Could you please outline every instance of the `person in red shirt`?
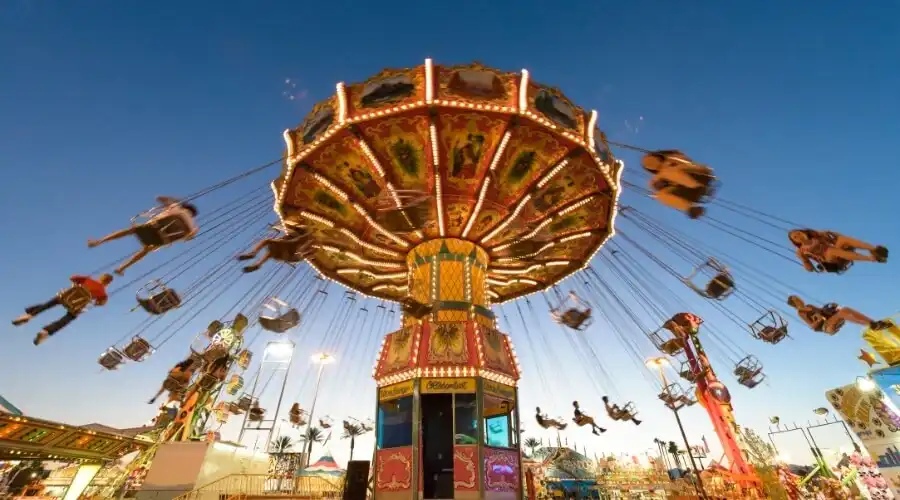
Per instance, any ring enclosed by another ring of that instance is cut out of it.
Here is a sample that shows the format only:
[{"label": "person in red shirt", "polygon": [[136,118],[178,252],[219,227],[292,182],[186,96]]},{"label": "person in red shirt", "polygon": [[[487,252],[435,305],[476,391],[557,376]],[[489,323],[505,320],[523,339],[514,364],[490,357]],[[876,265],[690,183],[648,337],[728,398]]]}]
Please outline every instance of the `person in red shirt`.
[{"label": "person in red shirt", "polygon": [[[13,325],[20,326],[31,320],[34,316],[57,306],[64,306],[67,311],[63,317],[45,326],[37,335],[34,340],[34,344],[38,345],[76,319],[86,308],[90,302],[98,306],[106,304],[108,298],[106,287],[114,280],[111,274],[103,274],[96,280],[88,276],[74,275],[70,279],[73,285],[68,289],[61,292],[48,302],[27,307],[24,314],[12,321]],[[73,293],[77,288],[88,293],[91,301],[81,301],[77,300],[77,295]]]}]

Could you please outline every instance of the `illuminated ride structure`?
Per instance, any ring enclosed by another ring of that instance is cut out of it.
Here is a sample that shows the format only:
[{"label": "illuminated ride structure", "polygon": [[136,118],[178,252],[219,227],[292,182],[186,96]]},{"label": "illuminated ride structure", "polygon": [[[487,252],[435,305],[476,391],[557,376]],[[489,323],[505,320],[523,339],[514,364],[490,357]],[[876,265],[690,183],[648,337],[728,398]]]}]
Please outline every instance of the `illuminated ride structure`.
[{"label": "illuminated ride structure", "polygon": [[323,276],[369,296],[402,303],[404,314],[401,330],[386,335],[373,372],[378,386],[377,447],[373,474],[376,499],[447,498],[523,498],[517,388],[520,372],[509,336],[499,332],[490,306],[544,290],[583,268],[612,234],[622,164],[615,161],[603,141],[594,141],[597,114],[577,108],[557,90],[531,81],[528,72],[508,73],[475,64],[447,67],[426,63],[412,69],[386,70],[358,85],[338,84],[335,96],[317,104],[300,128],[284,132],[288,150],[282,174],[272,185],[282,226],[310,239],[307,261]]},{"label": "illuminated ride structure", "polygon": [[[689,313],[678,313],[663,328],[651,335],[651,340],[665,354],[685,358],[679,373],[682,378],[694,385],[695,400],[676,383],[666,385],[658,397],[673,411],[699,402],[708,414],[726,457],[731,478],[737,484],[752,488],[760,482],[754,469],[747,461],[746,453],[742,448],[735,419],[729,390],[719,379],[710,363],[699,338],[699,328],[704,320]],[[743,386],[753,388],[764,379],[762,367],[753,356],[748,356],[739,362],[733,372]]]}]

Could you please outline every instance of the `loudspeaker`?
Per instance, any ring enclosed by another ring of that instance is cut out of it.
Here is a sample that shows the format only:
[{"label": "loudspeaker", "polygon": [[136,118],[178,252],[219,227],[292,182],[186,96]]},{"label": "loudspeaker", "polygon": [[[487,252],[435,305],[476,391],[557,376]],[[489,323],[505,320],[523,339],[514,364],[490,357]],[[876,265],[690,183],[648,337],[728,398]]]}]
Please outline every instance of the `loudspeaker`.
[{"label": "loudspeaker", "polygon": [[354,460],[348,462],[344,485],[343,500],[366,500],[369,475],[370,462],[366,460]]}]

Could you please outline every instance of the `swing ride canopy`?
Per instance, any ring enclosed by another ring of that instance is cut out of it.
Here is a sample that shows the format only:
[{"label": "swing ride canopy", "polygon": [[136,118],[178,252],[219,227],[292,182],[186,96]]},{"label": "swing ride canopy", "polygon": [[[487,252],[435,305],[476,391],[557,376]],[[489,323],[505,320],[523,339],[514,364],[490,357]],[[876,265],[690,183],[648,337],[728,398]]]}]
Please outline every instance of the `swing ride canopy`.
[{"label": "swing ride canopy", "polygon": [[[487,284],[492,302],[499,303],[547,288],[584,267],[612,234],[622,164],[614,160],[601,136],[594,139],[598,113],[574,106],[559,90],[531,81],[528,72],[510,73],[479,65],[441,66],[428,61],[414,68],[385,70],[359,84],[337,84],[336,95],[315,105],[301,127],[284,133],[287,150],[281,176],[271,184],[277,200],[274,207],[285,227],[304,226],[312,230],[315,251],[308,261],[322,275],[365,294],[397,302],[408,294],[407,256],[420,244],[438,238],[460,238],[476,243],[490,255]],[[420,206],[420,225],[410,213],[409,192],[425,200]],[[406,218],[406,224],[387,224],[386,211]]]}]

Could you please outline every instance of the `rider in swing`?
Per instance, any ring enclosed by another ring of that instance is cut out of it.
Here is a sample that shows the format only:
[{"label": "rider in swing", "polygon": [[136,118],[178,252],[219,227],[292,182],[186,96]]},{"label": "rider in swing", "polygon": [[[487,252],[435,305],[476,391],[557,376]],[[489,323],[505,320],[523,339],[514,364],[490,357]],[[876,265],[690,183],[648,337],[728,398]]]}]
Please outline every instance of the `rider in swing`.
[{"label": "rider in swing", "polygon": [[[161,196],[157,198],[163,210],[154,215],[151,220],[143,224],[118,231],[108,235],[98,240],[88,240],[88,248],[94,248],[110,241],[117,240],[132,235],[138,235],[142,242],[142,248],[114,271],[118,275],[123,275],[124,271],[154,251],[177,241],[188,241],[196,236],[198,229],[194,220],[198,212],[195,206],[187,202],[182,202],[170,197]],[[155,234],[154,238],[159,241],[152,243],[145,241],[142,235],[150,227]],[[168,238],[158,234],[167,230],[169,226],[177,227]]]},{"label": "rider in swing", "polygon": [[179,398],[178,394],[183,394],[187,386],[190,382],[196,368],[197,362],[195,358],[191,357],[176,364],[169,372],[158,392],[155,396],[148,401],[148,404],[154,404],[159,397],[165,392],[169,391],[169,402]]},{"label": "rider in swing", "polygon": [[263,255],[254,263],[243,268],[243,272],[251,273],[260,269],[264,263],[271,259],[288,263],[299,263],[312,252],[312,241],[308,232],[290,228],[285,230],[284,234],[275,238],[267,238],[258,242],[251,251],[236,257],[240,262],[254,259],[260,252],[264,251]]},{"label": "rider in swing", "polygon": [[606,408],[607,413],[610,418],[614,420],[624,421],[625,420],[631,420],[635,425],[639,425],[643,422],[635,418],[635,414],[626,407],[620,407],[616,404],[610,404],[608,396],[603,396],[602,399]]},{"label": "rider in swing", "polygon": [[796,309],[798,315],[813,331],[820,332],[830,335],[834,335],[839,332],[845,322],[849,322],[870,328],[874,330],[884,330],[892,325],[888,322],[875,320],[849,307],[843,307],[835,303],[829,303],[819,307],[807,304],[800,297],[792,295],[788,299],[788,305]]},{"label": "rider in swing", "polygon": [[573,421],[580,426],[588,425],[592,428],[592,433],[596,435],[606,432],[606,429],[597,426],[593,418],[583,413],[580,409],[579,401],[573,401],[574,413]]},{"label": "rider in swing", "polygon": [[535,418],[537,422],[541,427],[546,429],[552,427],[553,427],[559,430],[563,430],[567,427],[567,423],[563,423],[558,421],[559,420],[549,418],[548,416],[542,413],[540,407],[536,407],[536,411]]},{"label": "rider in swing", "polygon": [[696,164],[680,151],[670,150],[662,150],[649,153],[643,157],[642,164],[645,169],[654,175],[650,182],[650,186],[655,198],[667,206],[686,213],[692,219],[697,219],[705,213],[705,209],[701,205],[703,199],[709,196],[712,191],[715,178],[712,169],[703,165]]},{"label": "rider in swing", "polygon": [[[45,326],[36,336],[34,340],[34,345],[40,344],[76,319],[84,310],[86,304],[76,309],[64,303],[61,296],[67,292],[63,291],[52,299],[44,303],[27,307],[24,314],[12,321],[13,326],[20,326],[30,321],[35,316],[54,307],[62,305],[67,308],[66,314],[61,318]],[[114,280],[110,274],[103,274],[96,280],[88,276],[75,275],[70,278],[73,287],[81,287],[89,293],[92,301],[96,306],[104,306],[109,299],[105,288]]]},{"label": "rider in swing", "polygon": [[[806,270],[810,272],[818,272],[839,273],[845,271],[853,262],[860,261],[886,263],[888,258],[888,249],[883,246],[877,246],[830,231],[820,231],[809,229],[797,229],[789,232],[789,239],[796,248],[797,255]],[[867,254],[861,253],[860,250],[866,250]]]}]

